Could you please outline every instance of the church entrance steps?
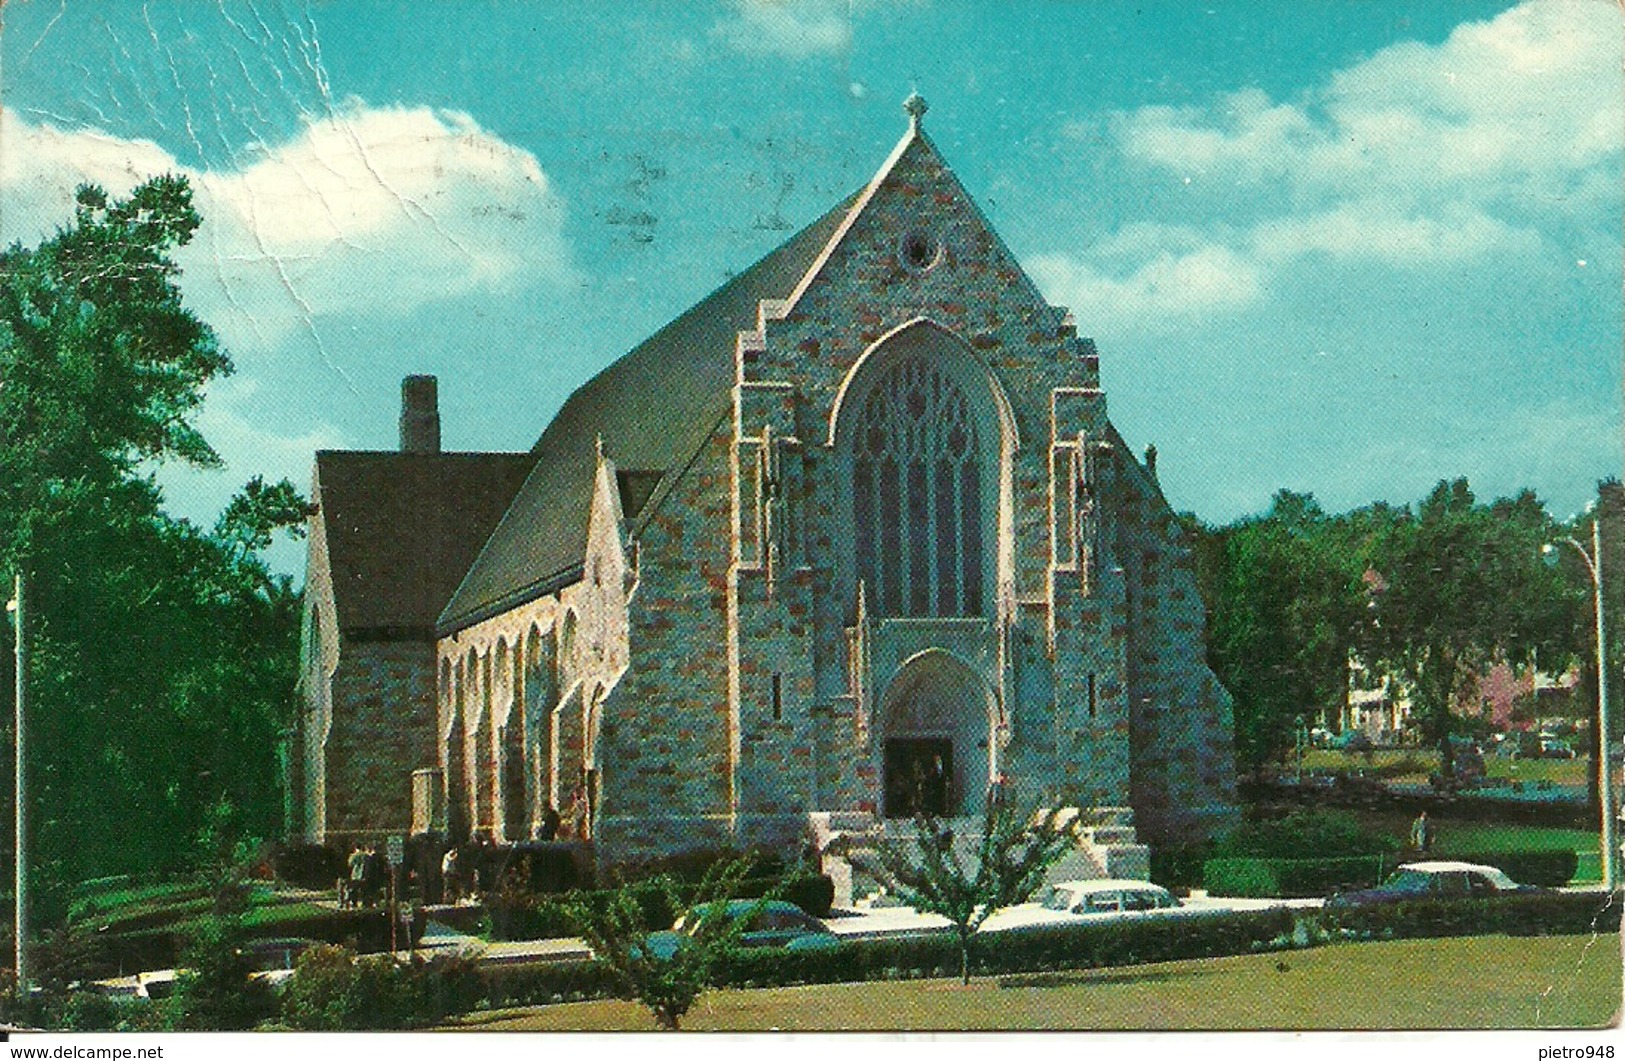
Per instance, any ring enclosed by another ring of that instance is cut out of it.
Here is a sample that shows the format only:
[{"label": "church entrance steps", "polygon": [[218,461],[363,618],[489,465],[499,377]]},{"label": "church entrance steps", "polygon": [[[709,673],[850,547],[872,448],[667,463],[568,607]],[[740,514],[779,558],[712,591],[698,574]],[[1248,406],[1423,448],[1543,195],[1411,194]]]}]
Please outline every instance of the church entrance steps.
[{"label": "church entrance steps", "polygon": [[[809,831],[820,860],[820,871],[830,876],[835,885],[834,906],[851,909],[883,909],[896,901],[885,894],[884,881],[863,868],[865,863],[874,864],[879,848],[916,844],[919,826],[914,819],[883,820],[872,814],[859,812],[819,812],[809,815]],[[1058,816],[1063,825],[1081,820],[1090,822],[1077,830],[1077,843],[1044,875],[1047,882],[1082,879],[1149,879],[1149,847],[1138,842],[1130,807],[1107,807],[1088,810],[1064,808]],[[975,869],[983,824],[979,817],[942,818],[937,827],[951,834],[953,851],[962,866]]]}]

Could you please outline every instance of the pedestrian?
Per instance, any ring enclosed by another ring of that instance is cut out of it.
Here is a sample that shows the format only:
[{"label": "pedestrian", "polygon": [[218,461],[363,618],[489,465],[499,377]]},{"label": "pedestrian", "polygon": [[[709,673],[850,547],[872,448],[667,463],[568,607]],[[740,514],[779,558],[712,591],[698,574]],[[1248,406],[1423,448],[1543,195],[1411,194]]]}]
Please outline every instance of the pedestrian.
[{"label": "pedestrian", "polygon": [[347,876],[343,883],[344,887],[340,896],[340,907],[347,908],[359,905],[363,891],[366,873],[365,854],[360,844],[355,844],[347,864]]},{"label": "pedestrian", "polygon": [[449,905],[455,905],[461,900],[461,885],[458,850],[454,845],[444,853],[441,864],[442,890],[442,901]]},{"label": "pedestrian", "polygon": [[1418,816],[1412,824],[1410,841],[1413,848],[1424,853],[1431,850],[1433,839],[1433,830],[1424,809]]},{"label": "pedestrian", "polygon": [[385,880],[383,860],[377,850],[376,843],[366,848],[363,861],[363,903],[368,906],[376,905],[383,897]]},{"label": "pedestrian", "polygon": [[549,803],[542,815],[538,836],[541,841],[552,841],[558,838],[562,820],[560,813],[556,807]]}]

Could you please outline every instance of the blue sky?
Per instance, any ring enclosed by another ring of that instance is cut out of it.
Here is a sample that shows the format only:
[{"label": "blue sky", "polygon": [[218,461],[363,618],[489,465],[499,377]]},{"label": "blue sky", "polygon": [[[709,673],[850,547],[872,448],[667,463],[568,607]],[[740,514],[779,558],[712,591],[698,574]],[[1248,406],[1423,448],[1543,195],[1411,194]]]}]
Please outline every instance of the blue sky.
[{"label": "blue sky", "polygon": [[224,472],[161,471],[175,510],[205,521],[253,473],[306,482],[314,448],[393,448],[400,376],[437,373],[448,449],[527,448],[574,386],[872,176],[905,126],[898,104],[912,88],[928,97],[930,134],[1042,289],[1098,341],[1113,419],[1136,448],[1154,441],[1169,500],[1216,523],[1262,509],[1279,486],[1314,492],[1329,509],[1418,498],[1440,477],[1467,475],[1482,496],[1534,487],[1558,516],[1580,509],[1599,478],[1620,473],[1625,118],[1619,9],[1604,0],[1503,3],[875,3],[559,4],[491,2],[165,5],[11,0],[0,21],[0,240],[34,242],[67,216],[73,185],[91,178],[117,192],[166,169],[191,175],[206,224],[183,258],[186,298],[226,341],[239,371],[213,386],[199,424],[228,463]]}]

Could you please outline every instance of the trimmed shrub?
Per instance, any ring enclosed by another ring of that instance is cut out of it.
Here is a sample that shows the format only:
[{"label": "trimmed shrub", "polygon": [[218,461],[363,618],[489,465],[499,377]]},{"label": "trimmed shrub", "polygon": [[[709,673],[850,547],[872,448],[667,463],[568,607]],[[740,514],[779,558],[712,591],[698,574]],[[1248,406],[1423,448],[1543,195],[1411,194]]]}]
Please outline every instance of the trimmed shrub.
[{"label": "trimmed shrub", "polygon": [[299,887],[317,890],[333,889],[336,879],[344,875],[344,860],[338,851],[316,844],[293,842],[285,842],[273,848],[270,859],[273,872],[278,879]]},{"label": "trimmed shrub", "polygon": [[832,908],[835,891],[833,879],[826,875],[802,874],[785,879],[781,894],[782,898],[796,905],[809,915],[818,918],[827,918]]},{"label": "trimmed shrub", "polygon": [[1574,877],[1578,863],[1578,856],[1574,851],[1557,850],[1549,851],[1475,852],[1453,853],[1449,858],[1497,867],[1520,883],[1552,888],[1564,886]]},{"label": "trimmed shrub", "polygon": [[427,962],[416,958],[402,964],[389,955],[359,956],[350,948],[325,946],[313,948],[300,957],[282,1002],[282,1020],[290,1027],[301,1030],[327,1031],[404,1029],[431,1025],[474,1007],[485,992],[472,961],[458,957],[438,957]]},{"label": "trimmed shrub", "polygon": [[[1293,912],[1280,910],[1073,924],[976,936],[972,968],[978,974],[1032,973],[1246,953],[1275,945],[1294,931]],[[950,932],[926,936],[848,942],[827,950],[740,949],[727,956],[718,971],[718,986],[758,987],[872,980],[893,980],[958,976],[958,945]],[[481,971],[487,1001],[494,1007],[543,1004],[616,996],[619,990],[605,969],[593,962],[506,967]]]},{"label": "trimmed shrub", "polygon": [[1328,927],[1355,938],[1392,939],[1438,937],[1498,933],[1527,936],[1589,934],[1617,934],[1620,928],[1621,896],[1595,892],[1577,892],[1522,895],[1473,900],[1431,900],[1323,911],[1322,919]]},{"label": "trimmed shrub", "polygon": [[1299,898],[1324,896],[1335,890],[1370,887],[1380,882],[1396,864],[1396,858],[1386,855],[1366,855],[1350,857],[1308,859],[1292,858],[1212,858],[1204,865],[1203,882],[1209,893],[1216,896],[1263,898]]},{"label": "trimmed shrub", "polygon": [[1150,852],[1150,880],[1176,893],[1182,893],[1194,888],[1204,887],[1204,864],[1213,854],[1213,845],[1204,843],[1178,847],[1154,847]]},{"label": "trimmed shrub", "polygon": [[1355,815],[1346,811],[1320,808],[1294,809],[1282,817],[1245,821],[1223,842],[1216,853],[1222,856],[1243,856],[1295,860],[1310,851],[1323,858],[1352,857],[1376,854],[1397,849],[1397,838],[1367,829]]}]

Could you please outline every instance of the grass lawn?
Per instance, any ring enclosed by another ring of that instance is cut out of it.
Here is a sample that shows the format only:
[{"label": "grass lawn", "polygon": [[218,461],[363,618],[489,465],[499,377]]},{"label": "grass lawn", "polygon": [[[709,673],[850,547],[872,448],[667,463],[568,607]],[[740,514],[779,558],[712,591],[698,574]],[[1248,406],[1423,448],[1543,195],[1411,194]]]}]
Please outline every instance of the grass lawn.
[{"label": "grass lawn", "polygon": [[[1157,1030],[1595,1027],[1611,1022],[1621,1003],[1620,938],[1585,936],[1534,938],[1487,937],[1344,944],[1308,950],[1100,970],[976,979],[967,988],[954,980],[885,982],[709,992],[682,1023],[692,1030]],[[471,1015],[456,1026],[480,1031],[653,1030],[648,1012],[629,1002],[567,1004]]]},{"label": "grass lawn", "polygon": [[[1399,749],[1377,749],[1367,753],[1327,749],[1313,749],[1305,752],[1304,769],[1366,775],[1389,782],[1425,784],[1438,767],[1438,753],[1430,748],[1408,747]],[[1582,757],[1566,760],[1523,758],[1518,759],[1491,753],[1484,756],[1486,777],[1493,782],[1520,781],[1529,784],[1548,782],[1559,787],[1584,788],[1593,768],[1590,758]]]}]

